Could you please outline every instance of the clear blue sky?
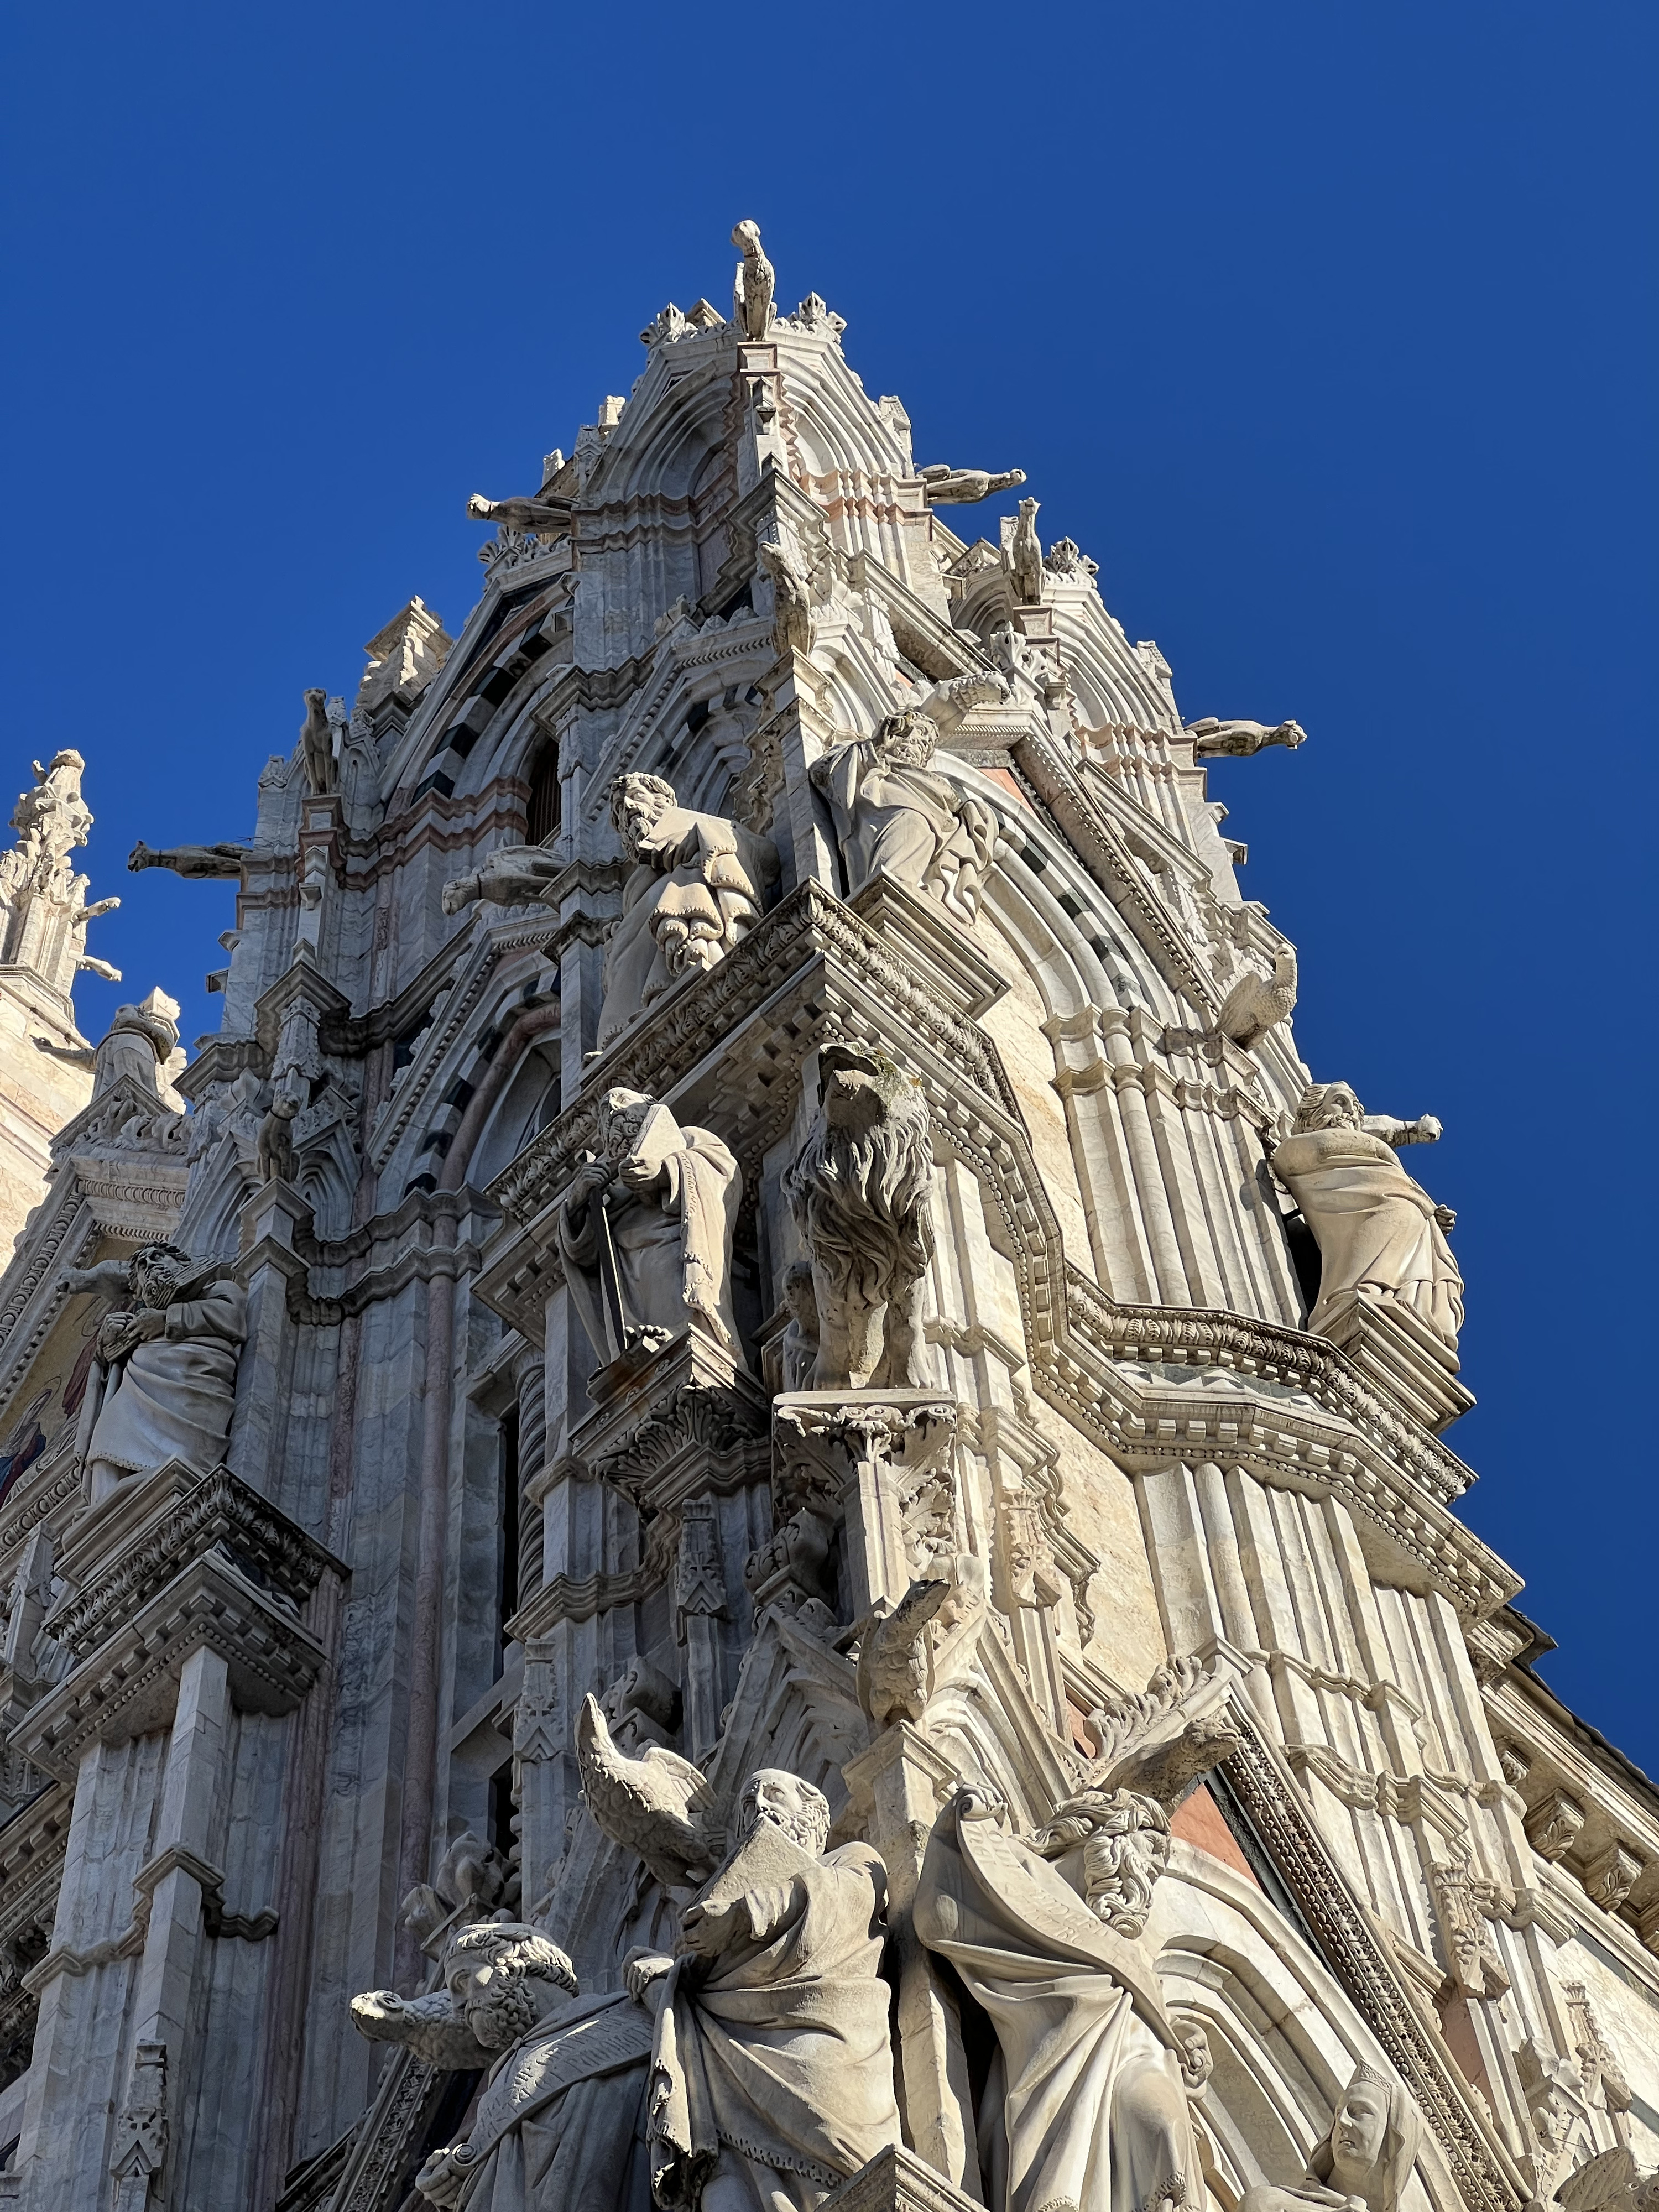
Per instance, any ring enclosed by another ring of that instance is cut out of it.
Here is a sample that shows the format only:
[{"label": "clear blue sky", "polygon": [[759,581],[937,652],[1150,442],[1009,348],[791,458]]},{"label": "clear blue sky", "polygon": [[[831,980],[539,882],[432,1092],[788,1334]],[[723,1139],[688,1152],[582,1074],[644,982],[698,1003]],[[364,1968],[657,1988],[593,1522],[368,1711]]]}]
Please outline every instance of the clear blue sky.
[{"label": "clear blue sky", "polygon": [[1650,3],[1308,0],[701,9],[495,4],[84,6],[14,9],[0,62],[6,191],[4,797],[58,744],[88,755],[94,889],[126,901],[93,935],[127,983],[80,986],[84,1030],[157,980],[185,1000],[187,1038],[217,1020],[200,987],[233,915],[228,887],[124,872],[130,844],[246,835],[259,767],[295,738],[304,685],[351,692],[366,639],[414,592],[458,627],[480,579],[465,498],[533,489],[539,459],[643,366],[636,332],[667,299],[728,301],[734,220],[758,218],[787,305],[815,289],[849,320],[846,350],[872,392],[898,392],[915,419],[918,459],[1027,470],[1045,536],[1078,538],[1129,635],[1160,641],[1185,712],[1300,718],[1309,744],[1218,769],[1212,783],[1251,854],[1243,882],[1303,950],[1299,1041],[1317,1076],[1352,1079],[1372,1110],[1441,1115],[1446,1140],[1412,1164],[1461,1215],[1455,1243],[1469,1285],[1464,1374],[1481,1401],[1448,1439],[1481,1474],[1468,1518],[1528,1577],[1523,1603],[1562,1643],[1544,1672],[1577,1708],[1659,1774],[1650,1655],[1656,1523],[1643,1378],[1654,1359],[1651,625],[1655,577],[1653,123],[1659,19]]}]

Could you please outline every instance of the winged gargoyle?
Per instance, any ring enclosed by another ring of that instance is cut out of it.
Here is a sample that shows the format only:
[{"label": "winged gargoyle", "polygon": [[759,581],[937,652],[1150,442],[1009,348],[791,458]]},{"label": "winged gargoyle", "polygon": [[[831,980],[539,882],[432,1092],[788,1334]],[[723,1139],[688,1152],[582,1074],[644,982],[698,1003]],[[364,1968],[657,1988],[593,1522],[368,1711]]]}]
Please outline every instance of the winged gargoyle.
[{"label": "winged gargoyle", "polygon": [[586,1697],[575,1728],[576,1753],[588,1810],[603,1833],[639,1856],[665,1889],[694,1889],[708,1878],[725,1859],[727,1839],[722,1811],[707,1778],[698,1768],[670,1750],[653,1744],[636,1758],[625,1754],[616,1746],[597,1699]]}]

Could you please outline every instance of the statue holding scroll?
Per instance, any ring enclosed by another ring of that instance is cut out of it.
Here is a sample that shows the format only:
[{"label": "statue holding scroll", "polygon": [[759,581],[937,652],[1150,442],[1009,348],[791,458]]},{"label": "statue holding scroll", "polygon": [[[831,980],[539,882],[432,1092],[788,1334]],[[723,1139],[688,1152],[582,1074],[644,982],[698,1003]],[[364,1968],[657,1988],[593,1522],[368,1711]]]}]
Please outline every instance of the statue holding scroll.
[{"label": "statue holding scroll", "polygon": [[[900,2136],[889,2027],[890,1989],[878,1972],[884,1934],[885,1867],[876,1851],[860,1842],[827,1851],[830,1812],[821,1791],[788,1771],[765,1769],[751,1773],[737,1802],[734,1849],[686,1906],[674,1957],[636,1954],[625,1970],[630,1989],[658,2007],[648,2126],[653,2199],[667,2212],[806,2212]],[[703,1778],[683,1761],[625,1759],[595,1724],[596,1707],[588,1714],[580,1758],[590,1809],[606,1832],[662,1868],[686,1863],[685,1840]]]}]

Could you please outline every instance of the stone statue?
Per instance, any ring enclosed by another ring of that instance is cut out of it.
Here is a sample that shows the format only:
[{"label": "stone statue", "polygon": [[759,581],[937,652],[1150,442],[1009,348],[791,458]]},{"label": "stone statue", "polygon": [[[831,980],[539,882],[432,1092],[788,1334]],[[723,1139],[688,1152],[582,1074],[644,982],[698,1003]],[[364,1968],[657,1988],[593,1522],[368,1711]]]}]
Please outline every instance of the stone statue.
[{"label": "stone statue", "polygon": [[680,808],[672,786],[655,775],[632,773],[617,777],[609,790],[612,818],[632,869],[623,888],[622,913],[606,943],[597,1042],[601,1050],[682,975],[714,966],[760,918],[763,887],[778,875],[777,855],[770,842],[723,817]]},{"label": "stone statue", "polygon": [[933,898],[969,923],[977,916],[984,878],[996,851],[997,827],[992,811],[929,769],[939,737],[938,725],[929,714],[908,708],[886,718],[872,738],[854,739],[834,747],[813,763],[809,774],[830,800],[852,892],[880,872]]},{"label": "stone statue", "polygon": [[1014,586],[1018,600],[1021,605],[1036,605],[1042,602],[1045,574],[1042,545],[1036,529],[1036,517],[1039,510],[1039,501],[1028,498],[1019,501],[1018,517],[1002,548],[1004,566]]},{"label": "stone statue", "polygon": [[732,234],[732,243],[739,247],[743,257],[736,274],[733,300],[733,320],[743,337],[754,343],[766,339],[771,325],[775,285],[774,268],[763,252],[759,228],[751,219],[738,222]]},{"label": "stone statue", "polygon": [[1296,952],[1286,945],[1275,953],[1271,980],[1262,977],[1255,969],[1246,969],[1230,988],[1217,1016],[1216,1030],[1246,1050],[1252,1050],[1270,1029],[1289,1019],[1297,1002],[1298,975]]},{"label": "stone statue", "polygon": [[476,493],[468,498],[465,512],[470,519],[491,521],[501,527],[521,532],[532,532],[540,537],[568,534],[570,527],[569,501],[548,498],[514,497],[495,501]]},{"label": "stone statue", "polygon": [[774,651],[781,658],[791,652],[809,656],[813,644],[811,586],[782,545],[764,540],[757,544],[757,559],[774,587]]},{"label": "stone statue", "polygon": [[1318,1334],[1349,1296],[1408,1308],[1447,1343],[1455,1346],[1463,1317],[1462,1279],[1444,1236],[1456,1218],[1449,1208],[1438,1206],[1403,1170],[1394,1153],[1400,1146],[1435,1141],[1442,1132],[1431,1115],[1405,1123],[1387,1116],[1367,1116],[1350,1085],[1339,1083],[1310,1087],[1300,1103],[1292,1133],[1273,1152],[1271,1164],[1291,1193],[1319,1246],[1322,1257],[1321,1292],[1305,1326]]},{"label": "stone statue", "polygon": [[635,1956],[625,1971],[630,1987],[642,1996],[661,1984],[648,2123],[653,2199],[667,2212],[809,2212],[826,2193],[900,2138],[888,2021],[890,1994],[878,1971],[884,1934],[885,1868],[878,1854],[861,1842],[828,1852],[829,1803],[818,1790],[786,1770],[763,1769],[749,1776],[736,1808],[736,1848],[684,1912],[675,1957]]},{"label": "stone statue", "polygon": [[311,793],[319,796],[334,792],[337,782],[333,749],[333,729],[326,712],[327,696],[325,689],[307,689],[303,694],[307,712],[299,738],[303,765]]},{"label": "stone statue", "polygon": [[167,869],[190,878],[239,878],[252,848],[248,845],[228,841],[210,845],[183,845],[169,848],[150,848],[141,841],[134,845],[127,863],[130,871],[136,872],[153,868]]},{"label": "stone statue", "polygon": [[173,1245],[145,1246],[130,1260],[68,1271],[64,1280],[71,1293],[97,1289],[130,1294],[136,1308],[106,1313],[97,1333],[96,1384],[89,1386],[86,1405],[97,1404],[83,1457],[93,1504],[110,1495],[129,1475],[149,1474],[174,1458],[204,1474],[222,1461],[231,1423],[239,1351],[246,1336],[246,1293],[219,1262],[200,1267]]},{"label": "stone statue", "polygon": [[279,1179],[292,1185],[297,1182],[297,1159],[291,1126],[299,1110],[299,1101],[289,1094],[276,1093],[259,1125],[256,1142],[256,1164],[261,1182]]},{"label": "stone statue", "polygon": [[1221,720],[1206,716],[1185,726],[1186,733],[1194,738],[1195,757],[1249,757],[1270,745],[1281,744],[1293,750],[1305,741],[1306,732],[1297,722],[1290,720],[1271,727],[1249,720]]},{"label": "stone statue", "polygon": [[35,781],[33,788],[20,795],[10,823],[19,834],[19,849],[30,863],[56,866],[65,861],[71,849],[86,844],[94,817],[81,793],[80,780],[85,767],[83,757],[72,748],[58,751],[46,768],[37,761],[32,763]]},{"label": "stone statue", "polygon": [[441,893],[441,908],[446,915],[454,915],[471,902],[481,901],[508,906],[537,903],[542,900],[566,864],[553,852],[541,845],[499,847],[490,853],[477,872],[446,882]]},{"label": "stone statue", "polygon": [[1027,479],[1024,471],[1018,469],[1000,472],[953,468],[947,465],[930,465],[919,470],[927,504],[975,503],[994,493],[1019,486]]},{"label": "stone statue", "polygon": [[1422,2128],[1415,2106],[1399,2083],[1369,2064],[1360,2064],[1335,2112],[1329,2132],[1311,2154],[1304,2183],[1294,2187],[1255,2186],[1244,2192],[1240,2212],[1303,2212],[1307,2206],[1343,2208],[1343,2212],[1396,2212],[1413,2171]]},{"label": "stone statue", "polygon": [[602,1366],[658,1350],[695,1322],[739,1364],[743,1361],[731,1301],[732,1235],[742,1189],[741,1170],[726,1145],[708,1130],[680,1127],[667,1107],[638,1092],[614,1088],[599,1101],[601,1154],[583,1158],[567,1192],[559,1218],[559,1241],[572,1299]]},{"label": "stone statue", "polygon": [[495,1920],[465,1925],[451,1936],[443,1952],[441,1989],[409,2002],[389,1991],[370,1992],[352,2000],[353,2023],[367,2038],[404,2045],[428,2066],[490,2071],[466,2140],[433,2151],[416,2174],[416,2189],[431,2204],[489,2212],[650,2212],[649,2177],[643,2136],[643,2100],[653,2031],[652,2014],[625,1992],[582,1999],[570,1960],[538,1929],[522,1923]]},{"label": "stone statue", "polygon": [[877,1387],[927,1388],[933,1383],[921,1326],[924,1282],[934,1249],[930,1204],[934,1173],[927,1106],[920,1085],[886,1057],[829,1045],[820,1054],[820,1104],[806,1140],[784,1179],[784,1193],[810,1256],[817,1348],[811,1387],[820,1389]]},{"label": "stone statue", "polygon": [[107,1030],[94,1051],[94,1098],[104,1095],[125,1078],[155,1097],[168,1109],[182,1113],[185,1103],[173,1086],[173,1077],[182,1072],[185,1056],[179,1048],[179,1003],[158,988],[153,988],[141,1003],[118,1006]]},{"label": "stone statue", "polygon": [[1168,1817],[1157,1800],[1125,1790],[1087,1790],[1060,1806],[1043,1829],[1024,1841],[1009,1832],[1000,1799],[965,1787],[945,1810],[928,1844],[914,1911],[916,1931],[926,1946],[949,1960],[994,2023],[1000,2048],[981,2118],[981,2147],[992,2212],[1165,2212],[1207,2202],[1186,2092],[1201,2057],[1166,2009],[1151,1952],[1140,1941],[1154,1886],[1168,1858]]}]

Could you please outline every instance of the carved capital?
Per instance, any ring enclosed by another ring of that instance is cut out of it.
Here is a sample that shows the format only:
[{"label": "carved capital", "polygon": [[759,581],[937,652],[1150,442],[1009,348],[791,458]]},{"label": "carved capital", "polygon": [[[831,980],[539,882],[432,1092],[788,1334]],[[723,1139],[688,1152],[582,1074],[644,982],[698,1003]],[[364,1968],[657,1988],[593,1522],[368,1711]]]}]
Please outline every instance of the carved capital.
[{"label": "carved capital", "polygon": [[1550,1792],[1533,1810],[1525,1825],[1527,1836],[1534,1850],[1541,1856],[1553,1863],[1559,1861],[1573,1844],[1585,1823],[1585,1808],[1561,1790]]}]

